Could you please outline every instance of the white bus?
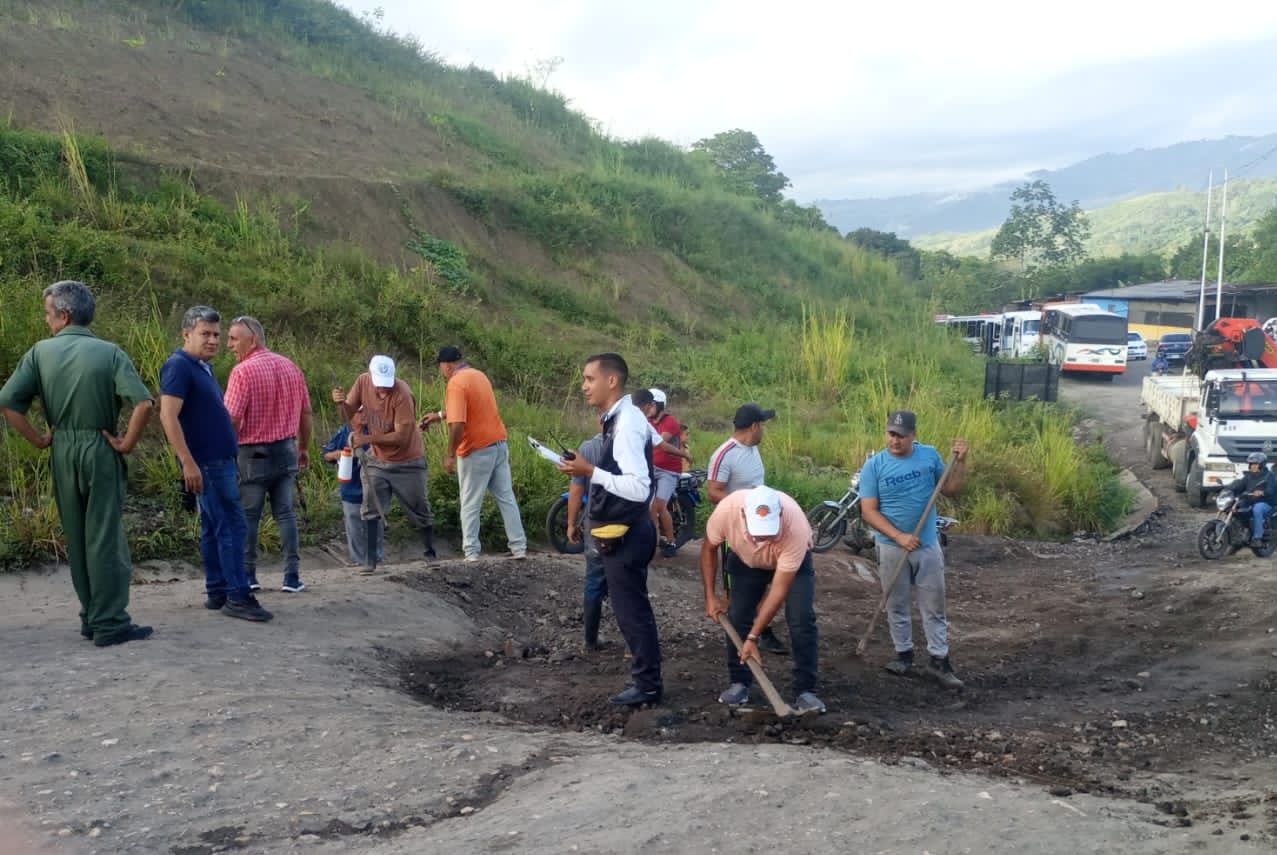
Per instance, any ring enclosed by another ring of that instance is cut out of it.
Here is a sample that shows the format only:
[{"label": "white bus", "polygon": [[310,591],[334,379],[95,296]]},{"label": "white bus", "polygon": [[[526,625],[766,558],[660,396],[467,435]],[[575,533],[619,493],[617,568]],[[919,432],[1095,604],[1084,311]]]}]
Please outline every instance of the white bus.
[{"label": "white bus", "polygon": [[976,353],[984,352],[997,343],[1001,327],[1001,315],[991,314],[982,315],[937,315],[935,319],[936,323],[957,331]]},{"label": "white bus", "polygon": [[1039,343],[1039,336],[1043,312],[1039,310],[1024,310],[1004,313],[999,350],[1003,356],[1013,358],[1022,358],[1031,356]]},{"label": "white bus", "polygon": [[1107,380],[1125,371],[1127,354],[1127,319],[1093,304],[1069,303],[1048,305],[1044,310],[1040,341],[1046,353],[1048,363],[1059,365],[1062,372],[1076,372],[1104,376]]}]

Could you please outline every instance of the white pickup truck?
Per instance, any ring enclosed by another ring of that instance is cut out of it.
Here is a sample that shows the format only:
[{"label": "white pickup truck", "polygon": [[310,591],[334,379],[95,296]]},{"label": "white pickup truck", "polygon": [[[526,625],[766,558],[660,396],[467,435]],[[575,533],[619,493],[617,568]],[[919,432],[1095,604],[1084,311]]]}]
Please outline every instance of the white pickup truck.
[{"label": "white pickup truck", "polygon": [[1259,450],[1269,455],[1271,463],[1277,450],[1277,369],[1229,369],[1208,371],[1203,379],[1189,374],[1170,376],[1149,376],[1144,379],[1140,401],[1146,411],[1144,436],[1149,462],[1156,469],[1171,467],[1176,490],[1186,492],[1189,503],[1196,507],[1204,506],[1209,495],[1228,485],[1246,470],[1246,455]]}]

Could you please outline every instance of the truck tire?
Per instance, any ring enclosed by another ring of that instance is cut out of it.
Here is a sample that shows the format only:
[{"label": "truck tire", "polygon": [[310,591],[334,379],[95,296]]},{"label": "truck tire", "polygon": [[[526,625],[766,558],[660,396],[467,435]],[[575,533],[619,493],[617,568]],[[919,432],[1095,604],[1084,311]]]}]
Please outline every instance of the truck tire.
[{"label": "truck tire", "polygon": [[1171,461],[1163,452],[1163,437],[1159,422],[1155,420],[1150,420],[1146,446],[1147,456],[1150,466],[1155,470],[1164,469],[1171,466]]},{"label": "truck tire", "polygon": [[1187,463],[1187,442],[1183,439],[1177,439],[1170,444],[1169,455],[1171,462],[1174,489],[1178,492],[1184,492],[1188,468]]},{"label": "truck tire", "polygon": [[1186,478],[1185,487],[1186,498],[1190,507],[1199,508],[1205,506],[1206,494],[1203,487],[1204,483],[1204,473],[1200,464],[1195,459],[1189,466]]}]

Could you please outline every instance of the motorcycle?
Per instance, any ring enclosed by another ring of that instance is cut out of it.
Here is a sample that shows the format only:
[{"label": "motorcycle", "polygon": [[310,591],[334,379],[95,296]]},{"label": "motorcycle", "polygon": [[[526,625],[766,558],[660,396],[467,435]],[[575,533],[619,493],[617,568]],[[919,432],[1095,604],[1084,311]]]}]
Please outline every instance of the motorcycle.
[{"label": "motorcycle", "polygon": [[[1237,496],[1229,490],[1224,490],[1216,496],[1217,517],[1206,522],[1199,531],[1197,540],[1199,553],[1204,559],[1213,560],[1235,553],[1250,543],[1252,531],[1251,501],[1245,496]],[[1268,513],[1265,519],[1265,531],[1261,546],[1251,548],[1255,555],[1262,558],[1271,555],[1277,547],[1277,539],[1274,535],[1274,519],[1277,515],[1277,508]]]},{"label": "motorcycle", "polygon": [[[809,509],[806,515],[813,532],[813,552],[821,553],[829,550],[841,540],[856,553],[873,549],[875,542],[875,531],[864,521],[860,507],[860,495],[858,490],[861,474],[859,470],[851,476],[848,489],[838,501],[825,501]],[[938,514],[936,523],[939,542],[942,548],[947,547],[947,531],[960,522],[955,518]]]},{"label": "motorcycle", "polygon": [[[667,506],[673,518],[674,542],[679,547],[695,537],[697,509],[703,501],[701,489],[707,476],[707,470],[700,469],[680,473],[675,493]],[[568,539],[567,522],[568,492],[564,491],[550,508],[546,522],[546,534],[549,541],[559,552],[567,554],[581,554],[584,549],[583,526],[587,516],[588,493],[577,516],[577,534],[575,542]]]}]

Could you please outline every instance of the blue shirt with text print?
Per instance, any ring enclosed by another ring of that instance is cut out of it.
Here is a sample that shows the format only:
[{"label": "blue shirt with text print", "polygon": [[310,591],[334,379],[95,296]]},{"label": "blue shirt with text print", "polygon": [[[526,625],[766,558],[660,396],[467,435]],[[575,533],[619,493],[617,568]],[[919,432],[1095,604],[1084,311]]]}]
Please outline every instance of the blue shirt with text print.
[{"label": "blue shirt with text print", "polygon": [[[911,454],[906,457],[895,457],[886,448],[867,460],[862,470],[859,490],[862,498],[877,498],[881,513],[903,532],[913,533],[945,468],[944,460],[933,446],[915,442]],[[937,511],[933,505],[919,536],[922,547],[937,543],[936,519]],[[880,532],[875,532],[878,542],[892,543],[891,539]]]}]

